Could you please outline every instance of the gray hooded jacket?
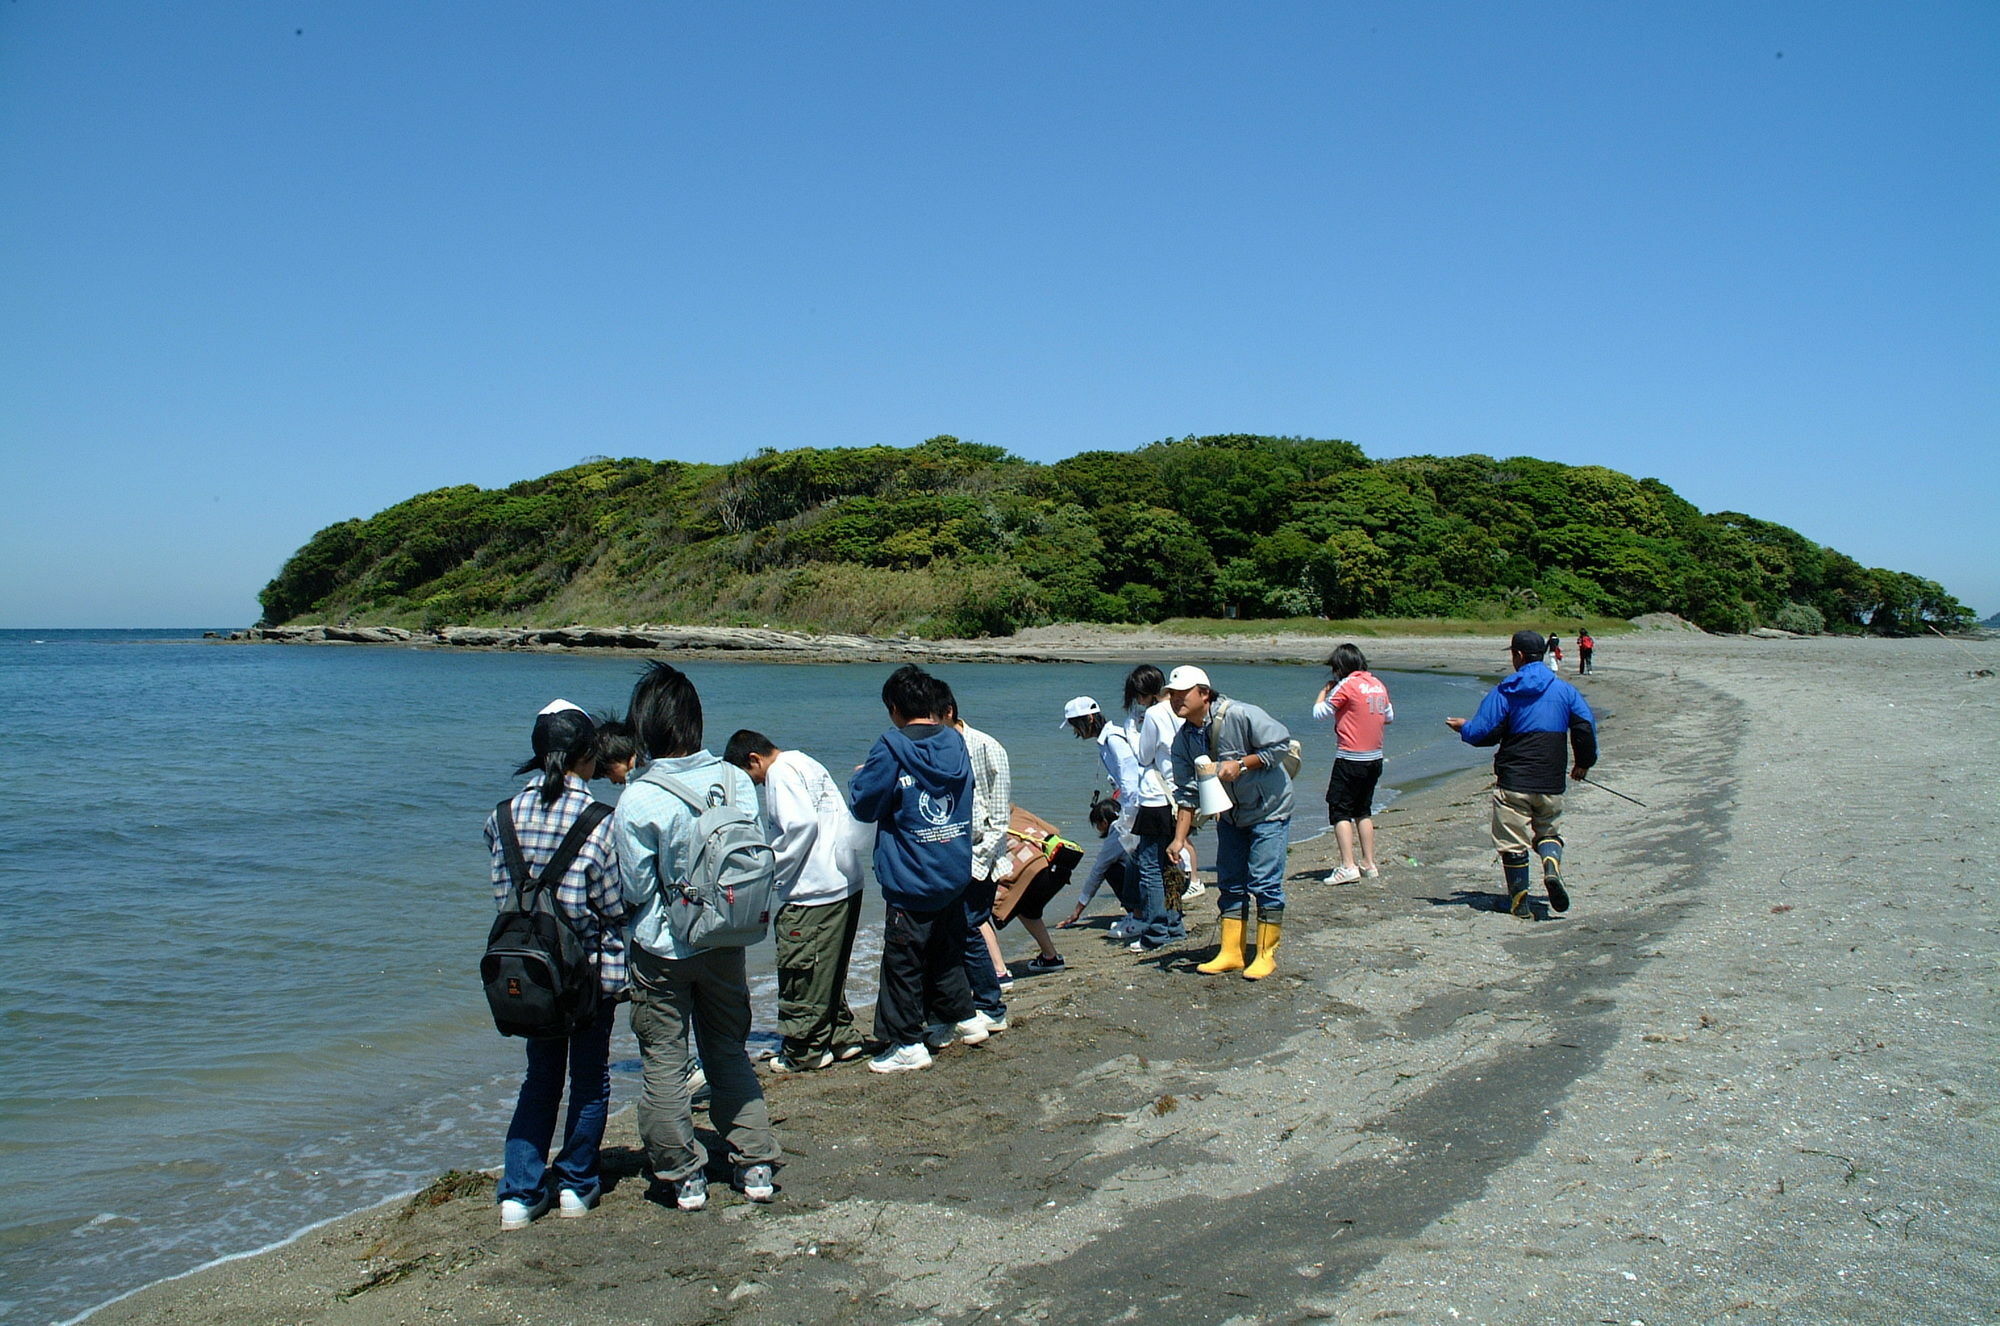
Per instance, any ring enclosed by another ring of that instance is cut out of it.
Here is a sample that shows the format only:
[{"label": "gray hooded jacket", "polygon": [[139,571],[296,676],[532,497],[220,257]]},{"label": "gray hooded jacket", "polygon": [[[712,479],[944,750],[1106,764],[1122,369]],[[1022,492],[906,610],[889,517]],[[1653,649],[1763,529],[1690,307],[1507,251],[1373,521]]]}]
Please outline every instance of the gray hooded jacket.
[{"label": "gray hooded jacket", "polygon": [[1185,722],[1172,743],[1171,754],[1174,778],[1173,796],[1177,806],[1190,809],[1199,806],[1194,759],[1205,755],[1217,762],[1260,754],[1266,767],[1245,773],[1232,784],[1224,784],[1235,807],[1223,817],[1239,828],[1273,820],[1289,820],[1293,810],[1292,780],[1280,763],[1289,750],[1290,731],[1261,708],[1217,694],[1212,700],[1205,728]]}]

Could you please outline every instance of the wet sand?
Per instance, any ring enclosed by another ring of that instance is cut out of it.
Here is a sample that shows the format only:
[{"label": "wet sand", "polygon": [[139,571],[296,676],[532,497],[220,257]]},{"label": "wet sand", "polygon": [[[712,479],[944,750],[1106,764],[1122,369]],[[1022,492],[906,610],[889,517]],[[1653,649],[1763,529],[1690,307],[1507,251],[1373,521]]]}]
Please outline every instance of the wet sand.
[{"label": "wet sand", "polygon": [[[2000,647],[1932,641],[1763,640],[1646,633],[1600,641],[1601,672],[1583,683],[1603,723],[1602,780],[1648,804],[1643,809],[1586,786],[1567,798],[1572,910],[1525,921],[1495,909],[1499,874],[1484,827],[1484,778],[1463,776],[1400,801],[1381,817],[1382,880],[1327,886],[1330,839],[1295,850],[1279,975],[1262,983],[1194,974],[1212,931],[1212,892],[1186,947],[1140,958],[1091,930],[1057,932],[1073,971],[1017,982],[1010,1030],[977,1047],[953,1047],[931,1071],[881,1078],[856,1065],[767,1085],[788,1158],[776,1204],[755,1207],[718,1186],[708,1211],[686,1215],[649,1199],[628,1112],[614,1121],[607,1158],[612,1187],[597,1213],[501,1235],[486,1178],[446,1201],[392,1205],[324,1227],[279,1250],[154,1287],[99,1312],[92,1322],[918,1322],[1027,1321],[1952,1322],[1993,1320],[2000,1269],[2000,1108],[1994,866],[2000,859],[2000,681],[1967,677]],[[1328,641],[1167,642],[1124,639],[1022,641],[1022,649],[1068,656],[1319,657]],[[1379,667],[1497,670],[1498,640],[1375,640],[1364,644]],[[1324,741],[1304,780],[1325,778]]]}]

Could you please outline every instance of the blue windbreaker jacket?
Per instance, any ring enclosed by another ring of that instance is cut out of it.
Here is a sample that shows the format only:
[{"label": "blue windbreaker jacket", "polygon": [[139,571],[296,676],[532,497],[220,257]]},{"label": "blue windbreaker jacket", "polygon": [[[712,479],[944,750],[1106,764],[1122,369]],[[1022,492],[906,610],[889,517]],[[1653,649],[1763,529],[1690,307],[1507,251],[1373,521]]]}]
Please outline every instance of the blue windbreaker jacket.
[{"label": "blue windbreaker jacket", "polygon": [[1498,787],[1507,791],[1559,795],[1567,788],[1568,748],[1574,747],[1574,764],[1587,771],[1598,759],[1594,715],[1578,690],[1537,660],[1506,677],[1487,694],[1474,716],[1461,728],[1461,739],[1475,746],[1499,745],[1493,764]]}]

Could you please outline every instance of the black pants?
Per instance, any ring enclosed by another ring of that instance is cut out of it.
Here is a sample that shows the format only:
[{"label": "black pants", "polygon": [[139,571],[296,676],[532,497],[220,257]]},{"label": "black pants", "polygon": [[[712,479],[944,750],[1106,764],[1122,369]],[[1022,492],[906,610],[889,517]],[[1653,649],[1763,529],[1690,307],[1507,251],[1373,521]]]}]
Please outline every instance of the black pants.
[{"label": "black pants", "polygon": [[875,1017],[875,1035],[893,1047],[923,1042],[926,1022],[955,1023],[970,1017],[974,1009],[965,968],[966,924],[962,898],[953,898],[947,905],[930,911],[913,911],[891,903],[886,908],[883,953]]}]

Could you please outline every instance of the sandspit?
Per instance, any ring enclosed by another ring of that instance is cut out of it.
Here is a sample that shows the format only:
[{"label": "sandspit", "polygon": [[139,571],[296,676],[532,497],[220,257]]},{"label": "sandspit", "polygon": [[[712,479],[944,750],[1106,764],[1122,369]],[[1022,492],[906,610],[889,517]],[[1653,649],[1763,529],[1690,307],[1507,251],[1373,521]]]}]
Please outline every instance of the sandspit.
[{"label": "sandspit", "polygon": [[[1065,937],[1075,971],[1018,983],[1014,1029],[918,1073],[881,1080],[856,1067],[772,1083],[770,1099],[789,1154],[775,1206],[732,1199],[687,1216],[649,1201],[628,1116],[615,1123],[607,1160],[615,1183],[598,1213],[501,1235],[486,1181],[334,1223],[276,1251],[145,1290],[98,1313],[93,1322],[1303,1322],[1959,1322],[1992,1320],[2000,1276],[2000,1095],[1994,862],[2000,861],[2000,687],[1945,641],[1759,640],[1645,633],[1600,640],[1600,672],[1583,683],[1604,720],[1602,778],[1646,807],[1583,787],[1569,798],[1572,911],[1523,921],[1492,909],[1498,873],[1483,828],[1483,780],[1465,776],[1398,803],[1383,818],[1382,880],[1332,888],[1323,843],[1294,854],[1290,922],[1278,977],[1260,984],[1195,974],[1213,907],[1187,948],[1137,959],[1093,932]],[[1378,666],[1500,669],[1500,640],[1371,640]],[[1313,657],[1328,641],[1202,642],[1184,656]],[[1154,652],[1161,642],[1035,640],[1022,651],[1069,657]]]}]

